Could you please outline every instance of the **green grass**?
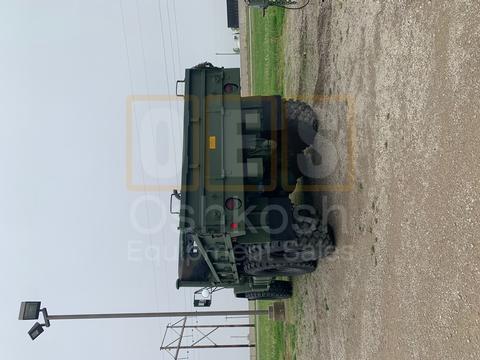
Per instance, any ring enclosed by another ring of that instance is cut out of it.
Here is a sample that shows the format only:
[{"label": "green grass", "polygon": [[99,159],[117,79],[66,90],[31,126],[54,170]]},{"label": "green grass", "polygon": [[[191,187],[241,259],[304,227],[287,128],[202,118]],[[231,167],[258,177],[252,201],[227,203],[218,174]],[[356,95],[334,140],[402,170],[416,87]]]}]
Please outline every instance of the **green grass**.
[{"label": "green grass", "polygon": [[265,18],[259,9],[251,9],[250,13],[251,21],[251,50],[252,71],[251,78],[252,93],[255,95],[283,95],[283,89],[284,58],[283,53],[283,30],[285,11],[284,9],[271,7],[267,10]]},{"label": "green grass", "polygon": [[[253,95],[284,95],[283,81],[284,77],[284,64],[283,33],[285,9],[271,7],[267,10],[264,18],[260,10],[250,9],[251,60],[252,64],[251,89]],[[283,359],[294,360],[296,356],[295,346],[297,335],[297,327],[290,322],[277,322],[269,320],[266,316],[257,317],[257,360],[279,360]],[[296,321],[303,311],[301,300],[295,298],[287,302],[288,312],[295,315]],[[257,301],[257,309],[267,309],[272,302],[268,301]]]},{"label": "green grass", "polygon": [[[297,329],[295,325],[288,322],[282,322],[269,320],[267,316],[261,316],[257,318],[256,330],[257,328],[257,360],[280,360],[285,359],[292,360],[296,360],[296,351]],[[257,301],[257,309],[267,309],[273,302],[268,301]],[[287,313],[291,311],[297,311],[297,301],[294,299],[287,303],[288,308]]]},{"label": "green grass", "polygon": [[[283,323],[269,320],[265,315],[258,318],[257,329],[257,353],[260,360],[277,360],[285,358],[286,345],[285,336],[285,329]],[[271,302],[267,301],[258,301],[257,305],[259,309],[267,309]]]}]

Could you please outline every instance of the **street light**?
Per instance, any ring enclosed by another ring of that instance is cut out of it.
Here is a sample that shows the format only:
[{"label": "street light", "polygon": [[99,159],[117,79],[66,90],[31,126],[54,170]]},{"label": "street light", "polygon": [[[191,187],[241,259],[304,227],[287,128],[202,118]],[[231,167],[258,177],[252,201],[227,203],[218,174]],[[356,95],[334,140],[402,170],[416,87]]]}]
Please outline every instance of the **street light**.
[{"label": "street light", "polygon": [[267,310],[246,310],[224,311],[165,312],[124,313],[88,314],[49,315],[46,308],[41,308],[41,302],[22,302],[20,308],[19,320],[37,320],[41,312],[44,319],[43,325],[37,321],[28,333],[32,340],[35,340],[38,336],[44,332],[44,327],[50,327],[50,322],[54,320],[77,320],[100,319],[116,319],[139,318],[144,318],[189,317],[233,316],[256,316],[267,315],[274,320],[284,320],[285,309],[283,303],[275,303]]},{"label": "street light", "polygon": [[28,301],[21,303],[19,315],[19,320],[38,320],[41,312],[42,313],[44,320],[43,324],[36,322],[32,328],[30,329],[28,333],[31,339],[34,340],[41,334],[44,332],[44,327],[49,327],[50,323],[47,310],[46,308],[41,309],[41,302]]},{"label": "street light", "polygon": [[40,312],[41,302],[35,302],[29,301],[31,302],[22,302],[21,304],[19,316],[19,320],[37,320],[39,317]]},{"label": "street light", "polygon": [[37,321],[31,329],[30,329],[28,333],[32,340],[35,340],[38,336],[44,332],[43,325],[38,322]]}]

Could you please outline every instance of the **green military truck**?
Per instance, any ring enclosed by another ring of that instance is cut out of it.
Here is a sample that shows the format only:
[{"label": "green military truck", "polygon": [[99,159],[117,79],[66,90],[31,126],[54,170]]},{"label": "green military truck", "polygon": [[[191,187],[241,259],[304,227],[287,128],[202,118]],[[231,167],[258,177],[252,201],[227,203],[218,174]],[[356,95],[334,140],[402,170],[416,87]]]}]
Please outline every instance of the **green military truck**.
[{"label": "green military truck", "polygon": [[236,297],[252,300],[289,298],[292,293],[291,283],[284,278],[315,271],[318,259],[333,251],[333,236],[327,225],[322,223],[308,206],[294,206],[289,197],[300,175],[296,158],[314,139],[318,125],[315,113],[308,105],[300,101],[284,100],[279,96],[240,97],[240,70],[215,67],[208,62],[186,70],[184,80],[177,82],[177,96],[180,83],[184,83],[184,129],[182,179],[180,192],[175,190],[170,199],[170,212],[180,214],[180,246],[178,287],[201,288],[196,294],[204,294],[194,302],[199,306],[209,306],[211,301],[204,298],[219,288],[233,288]]}]

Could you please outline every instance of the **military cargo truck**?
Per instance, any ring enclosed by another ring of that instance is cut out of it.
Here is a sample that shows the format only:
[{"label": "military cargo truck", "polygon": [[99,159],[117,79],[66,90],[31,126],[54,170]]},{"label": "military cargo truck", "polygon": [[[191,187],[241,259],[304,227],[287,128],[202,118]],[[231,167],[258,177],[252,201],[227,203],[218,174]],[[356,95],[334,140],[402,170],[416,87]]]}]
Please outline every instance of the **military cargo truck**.
[{"label": "military cargo truck", "polygon": [[[320,221],[308,206],[293,206],[289,197],[300,174],[296,160],[298,155],[313,142],[318,126],[317,116],[306,103],[294,100],[284,100],[279,96],[262,96],[240,97],[240,70],[215,67],[208,62],[186,70],[184,80],[177,82],[177,92],[181,82],[184,86],[184,128],[182,182],[180,191],[175,190],[170,199],[170,212],[180,214],[180,244],[178,288],[183,287],[201,288],[196,294],[210,294],[219,288],[233,288],[236,297],[252,300],[288,298],[292,293],[291,282],[284,278],[315,271],[318,259],[333,251],[333,236],[328,226]],[[211,302],[199,299],[195,304],[209,306]]]}]

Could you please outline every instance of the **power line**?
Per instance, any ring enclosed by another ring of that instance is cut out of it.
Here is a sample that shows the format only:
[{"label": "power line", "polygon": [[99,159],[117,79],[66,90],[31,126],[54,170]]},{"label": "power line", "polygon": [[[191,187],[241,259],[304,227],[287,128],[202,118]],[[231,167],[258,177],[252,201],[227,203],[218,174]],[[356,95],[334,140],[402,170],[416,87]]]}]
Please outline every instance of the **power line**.
[{"label": "power line", "polygon": [[[169,354],[174,360],[179,360],[180,352],[183,350],[187,350],[198,349],[217,349],[240,348],[252,348],[256,346],[255,344],[245,343],[221,344],[216,342],[212,336],[221,329],[255,328],[255,324],[246,323],[240,324],[220,324],[198,325],[198,320],[195,325],[187,325],[187,321],[188,317],[185,317],[172,324],[167,324],[160,348],[162,350]],[[185,337],[185,329],[192,329],[192,343],[189,345],[183,345],[183,340]],[[168,332],[172,332],[175,334],[172,341],[171,339],[167,344],[165,339],[172,337],[168,337]],[[198,340],[193,340],[193,334],[195,331],[199,336]],[[239,338],[246,338],[248,341],[248,337],[236,337]]]},{"label": "power line", "polygon": [[[165,73],[165,77],[167,81],[167,85],[170,84],[170,78],[169,73],[167,69],[168,65],[168,63],[165,44],[166,43],[163,23],[163,19],[161,7],[160,0],[158,0],[157,3],[157,8],[159,16],[160,22],[160,28],[162,41],[163,57],[165,66],[164,67]],[[178,176],[178,169],[177,164],[176,151],[174,151],[174,159],[176,171],[176,176]],[[169,105],[170,117],[171,121],[173,118],[173,114],[172,105],[171,101],[169,101]],[[172,139],[175,145],[175,134],[173,130],[174,127],[172,123],[171,129],[172,133]]]},{"label": "power line", "polygon": [[[167,27],[169,32],[170,46],[173,68],[174,72],[174,76],[178,76],[177,74],[177,70],[178,70],[176,66],[175,55],[173,41],[173,37],[171,21],[172,17],[170,13],[169,3],[171,2],[167,1],[166,0],[167,19],[168,25]],[[175,104],[177,115],[180,119],[180,113],[178,101]],[[178,35],[176,45],[178,56],[178,61],[180,61],[179,51],[178,40]],[[176,15],[174,12],[174,20],[176,20]],[[175,23],[175,31],[177,27]],[[173,4],[175,3],[174,1]]]},{"label": "power line", "polygon": [[[143,69],[145,83],[147,95],[147,100],[149,112],[150,116],[149,117],[151,134],[152,138],[152,142],[155,146],[157,137],[156,137],[152,119],[151,116],[153,115],[152,111],[151,102],[148,98],[151,94],[148,78],[147,71],[147,65],[145,49],[143,38],[143,28],[141,24],[140,17],[140,6],[137,0],[135,1],[137,25],[139,32],[140,41],[140,45],[142,53]],[[155,266],[154,267],[155,271],[154,278],[156,297],[159,298],[158,290],[157,278],[157,274]],[[168,275],[168,271],[166,262],[163,262],[164,268],[164,281],[167,281]],[[158,170],[157,163],[155,163],[155,177],[157,180],[157,184],[160,185],[158,180],[159,178],[159,174]],[[170,297],[168,291],[166,296],[167,304],[170,308]],[[162,234],[164,239],[166,238],[164,229],[162,229]],[[159,198],[160,198],[160,194],[157,194]],[[170,117],[170,121],[172,120]],[[152,261],[153,264],[153,258]]]},{"label": "power line", "polygon": [[[126,33],[126,28],[125,13],[123,5],[122,0],[119,1],[121,11],[122,23],[122,30],[124,41],[127,60],[127,64],[129,77],[130,89],[132,95],[134,91],[132,72],[130,58],[130,52],[128,46],[128,41]],[[156,270],[155,265],[152,257],[151,261],[154,280],[154,284],[155,302],[158,309],[160,308],[160,304],[158,292],[157,278],[157,274]],[[147,202],[145,200],[145,207],[147,224],[150,230],[151,228],[151,215],[149,207]],[[146,187],[145,176],[142,170],[141,174],[143,187],[144,188],[143,192],[146,197],[147,192]],[[135,124],[138,144],[140,144],[140,134],[137,121]],[[153,249],[153,242],[152,237],[149,232],[147,235],[150,245]],[[136,117],[137,115],[135,107],[131,107]],[[159,319],[158,325],[160,331],[161,326]]]},{"label": "power line", "polygon": [[[173,9],[174,15],[176,40],[175,44],[177,52],[177,61],[175,60],[174,43],[173,38],[171,21],[170,21],[172,17],[170,11],[169,5],[169,1],[166,2],[167,16],[167,20],[169,35],[170,51],[173,69],[174,76],[178,76],[177,75],[178,70],[176,64],[180,64],[181,59],[180,54],[178,40],[178,36],[176,20],[176,15],[175,0],[173,3]],[[162,32],[162,38],[164,41],[163,24],[163,19],[161,7],[157,10],[159,11],[160,24]],[[181,117],[179,106],[179,102],[177,100],[175,103],[175,107],[178,119],[182,118]],[[183,291],[184,301],[184,305],[186,309],[187,306],[187,297],[185,291]],[[181,131],[181,125],[179,130],[179,135]],[[177,122],[180,124],[182,122]],[[178,174],[178,168],[177,171]]]}]

